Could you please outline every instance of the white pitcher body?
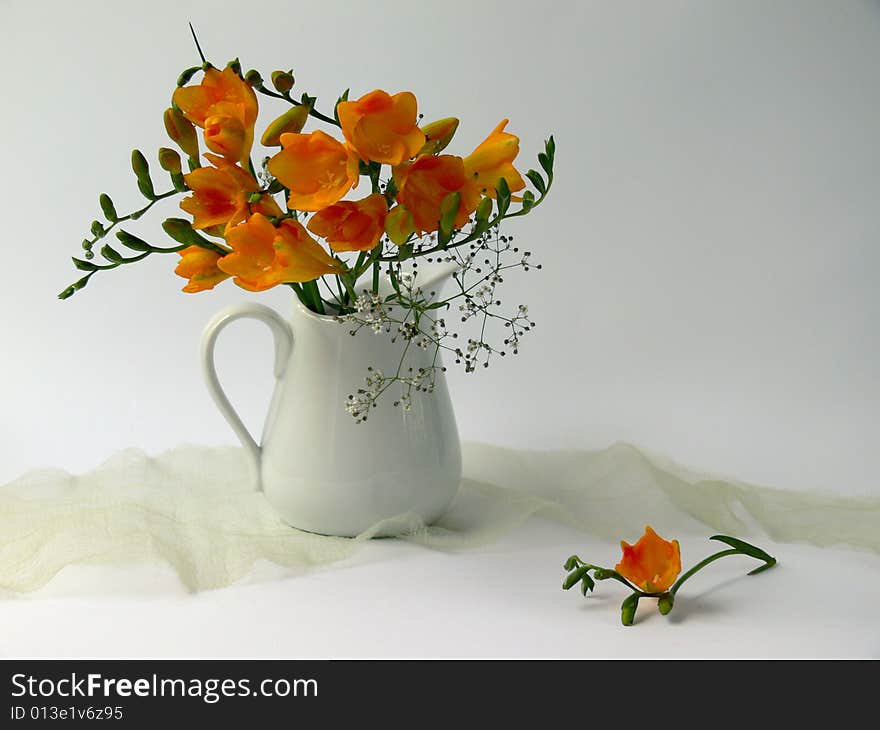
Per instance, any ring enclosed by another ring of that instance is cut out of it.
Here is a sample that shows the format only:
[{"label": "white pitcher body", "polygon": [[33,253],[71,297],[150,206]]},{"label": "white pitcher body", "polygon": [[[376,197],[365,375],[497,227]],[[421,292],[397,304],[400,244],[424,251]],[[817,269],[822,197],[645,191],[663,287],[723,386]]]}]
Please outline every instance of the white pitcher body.
[{"label": "white pitcher body", "polygon": [[[254,478],[285,521],[300,529],[328,535],[356,536],[382,520],[404,514],[415,515],[428,525],[442,515],[457,492],[461,476],[460,446],[453,410],[442,369],[433,370],[433,393],[413,393],[409,408],[392,405],[400,396],[400,383],[392,383],[369,412],[366,422],[358,423],[346,409],[347,398],[363,387],[370,368],[387,376],[436,366],[433,349],[423,350],[413,343],[403,352],[407,344],[385,332],[375,334],[366,327],[352,337],[350,324],[337,322],[333,317],[316,315],[295,301],[289,324],[269,308],[256,304],[235,305],[220,312],[205,330],[202,352],[206,378],[214,399],[247,450],[254,465]],[[220,387],[213,364],[214,342],[223,326],[241,317],[257,318],[270,326],[276,339],[276,386],[259,446],[249,435]],[[377,533],[389,534],[393,527]]]}]

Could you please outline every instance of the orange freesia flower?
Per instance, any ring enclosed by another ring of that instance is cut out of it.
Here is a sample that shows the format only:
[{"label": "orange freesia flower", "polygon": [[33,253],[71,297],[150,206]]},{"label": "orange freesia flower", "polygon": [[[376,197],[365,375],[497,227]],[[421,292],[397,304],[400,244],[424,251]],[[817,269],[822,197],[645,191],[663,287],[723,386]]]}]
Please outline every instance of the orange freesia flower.
[{"label": "orange freesia flower", "polygon": [[207,153],[206,157],[216,166],[198,168],[184,176],[187,185],[194,193],[182,200],[179,207],[194,217],[193,227],[197,229],[208,229],[218,225],[225,225],[227,230],[245,219],[251,211],[257,211],[269,216],[281,215],[281,210],[270,196],[264,194],[257,203],[249,205],[248,200],[249,195],[259,190],[259,184],[249,173],[219,156]]},{"label": "orange freesia flower", "polygon": [[392,96],[381,90],[375,90],[354,101],[340,102],[337,106],[339,121],[345,138],[363,160],[397,165],[415,156],[425,143],[425,134],[417,127],[417,100],[411,92],[401,92]]},{"label": "orange freesia flower", "polygon": [[632,546],[622,540],[621,545],[623,557],[614,569],[619,573],[647,592],[662,592],[668,590],[673,584],[681,571],[680,548],[677,540],[667,541],[660,537],[650,526],[646,526],[644,535]]},{"label": "orange freesia flower", "polygon": [[276,261],[281,281],[298,283],[311,281],[323,275],[341,273],[344,269],[342,263],[328,254],[297,220],[287,219],[282,222],[275,240]]},{"label": "orange freesia flower", "polygon": [[459,210],[454,222],[455,227],[462,227],[479,204],[481,197],[478,188],[468,179],[461,157],[449,155],[429,156],[425,155],[411,163],[394,168],[394,177],[399,189],[398,200],[411,214],[416,229],[421,232],[435,231],[439,228],[440,207],[445,197],[452,192],[459,192],[461,196]]},{"label": "orange freesia flower", "polygon": [[316,211],[338,202],[352,187],[356,187],[359,178],[358,161],[356,155],[342,143],[320,130],[316,130],[309,134],[287,133],[281,135],[280,140],[283,149],[269,160],[268,166],[270,171],[290,192],[288,204],[290,208],[305,211]]},{"label": "orange freesia flower", "polygon": [[219,268],[228,275],[235,276],[234,283],[247,290],[260,291],[273,287],[281,283],[310,281],[324,274],[341,272],[341,263],[334,259],[309,235],[301,224],[294,220],[286,219],[276,228],[263,214],[255,213],[244,223],[230,230],[226,240],[234,251],[218,261]]},{"label": "orange freesia flower", "polygon": [[319,211],[310,220],[307,227],[309,231],[324,238],[335,251],[360,251],[372,249],[376,246],[384,232],[385,222],[388,208],[385,196],[377,192],[359,201],[342,201]]},{"label": "orange freesia flower", "polygon": [[206,69],[200,85],[178,88],[173,95],[173,101],[181,110],[186,118],[203,129],[206,144],[210,149],[231,161],[241,162],[243,168],[247,166],[253,142],[254,130],[258,109],[256,96],[252,88],[234,72],[230,66],[222,71],[212,68]]},{"label": "orange freesia flower", "polygon": [[219,283],[230,276],[217,267],[221,257],[219,253],[197,246],[190,246],[178,252],[181,258],[174,272],[184,278],[189,279],[189,283],[183,288],[183,292],[194,293],[212,289]]},{"label": "orange freesia flower", "polygon": [[464,166],[468,176],[485,195],[495,198],[498,181],[501,177],[505,178],[511,192],[515,192],[525,188],[525,182],[512,163],[519,153],[519,138],[504,131],[509,120],[503,119],[490,134],[471,154],[464,158]]}]

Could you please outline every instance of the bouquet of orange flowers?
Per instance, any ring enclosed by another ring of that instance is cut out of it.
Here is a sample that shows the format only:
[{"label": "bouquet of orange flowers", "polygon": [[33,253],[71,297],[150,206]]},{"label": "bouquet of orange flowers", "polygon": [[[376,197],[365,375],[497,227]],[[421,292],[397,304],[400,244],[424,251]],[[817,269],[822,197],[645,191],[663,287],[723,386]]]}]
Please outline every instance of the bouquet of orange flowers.
[{"label": "bouquet of orange flowers", "polygon": [[[96,273],[139,262],[154,254],[176,253],[180,258],[174,272],[188,281],[183,292],[208,291],[229,278],[241,288],[255,292],[286,284],[313,313],[332,315],[359,328],[391,331],[420,346],[449,350],[470,371],[509,349],[516,353],[521,337],[533,327],[524,304],[503,315],[495,291],[507,269],[537,267],[501,230],[503,220],[528,214],[544,200],[552,186],[555,145],[551,135],[537,159],[542,172],[531,168],[523,175],[514,166],[520,139],[507,131],[505,119],[467,157],[445,153],[460,122],[453,116],[422,125],[414,93],[374,90],[351,101],[347,90],[327,114],[317,110],[317,99],[304,92],[295,98],[293,72],[273,71],[270,89],[256,69],[243,73],[237,58],[221,70],[207,61],[182,73],[164,116],[165,130],[187,160],[171,147],[158,149],[158,164],[168,175],[168,189],[158,193],[147,159],[138,149],[132,153],[132,168],[146,205],[126,215],[119,215],[110,196],[102,194],[99,202],[106,222],[92,221],[91,236],[83,241],[84,257],[72,261],[85,275],[58,295],[65,300],[87,285]],[[162,226],[175,245],[155,245],[120,227],[138,219],[161,200],[182,195],[179,205],[189,218],[169,217]],[[456,292],[440,301],[418,287],[416,259],[453,266]],[[258,113],[257,93],[283,101],[289,108],[265,127],[259,141],[272,151],[256,167],[252,160]],[[457,304],[463,321],[481,322],[480,335],[462,347],[446,344],[451,334],[437,312]],[[506,329],[503,345],[491,345],[485,338],[487,321],[502,321]],[[94,249],[112,230],[125,253],[105,242],[98,250],[104,262],[96,263]],[[316,122],[334,133],[307,128]]]}]

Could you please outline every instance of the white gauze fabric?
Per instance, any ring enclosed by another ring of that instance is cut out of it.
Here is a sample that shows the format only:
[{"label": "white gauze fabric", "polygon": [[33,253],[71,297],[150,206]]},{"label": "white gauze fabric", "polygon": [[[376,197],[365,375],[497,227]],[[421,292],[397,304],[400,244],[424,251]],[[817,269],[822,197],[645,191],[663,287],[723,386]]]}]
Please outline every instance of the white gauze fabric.
[{"label": "white gauze fabric", "polygon": [[[67,565],[162,560],[171,564],[190,591],[218,588],[242,579],[259,559],[290,567],[318,566],[348,558],[377,532],[379,524],[354,539],[321,536],[297,530],[283,523],[262,495],[249,484],[248,466],[241,448],[181,446],[154,458],[136,450],[122,451],[94,470],[78,476],[57,470],[36,470],[0,487],[0,591],[17,593],[38,590]],[[796,541],[822,546],[841,544],[880,552],[880,499],[843,497],[778,490],[697,474],[622,443],[600,451],[523,452],[479,444],[463,445],[465,479],[451,509],[438,523],[427,527],[410,514],[393,519],[408,540],[441,550],[462,550],[492,542],[537,514],[611,541],[640,534],[647,522],[677,534],[705,535],[707,528],[744,537],[763,531],[777,542]]]}]

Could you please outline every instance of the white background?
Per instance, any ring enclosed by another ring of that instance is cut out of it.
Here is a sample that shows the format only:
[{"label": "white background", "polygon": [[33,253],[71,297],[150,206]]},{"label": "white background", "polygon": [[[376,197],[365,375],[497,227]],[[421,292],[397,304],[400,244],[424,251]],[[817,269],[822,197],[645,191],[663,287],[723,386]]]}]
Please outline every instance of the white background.
[{"label": "white background", "polygon": [[[514,233],[546,268],[508,282],[507,301],[528,303],[538,326],[519,359],[471,376],[451,371],[451,387],[463,438],[536,448],[599,447],[624,439],[694,466],[780,487],[880,494],[874,465],[880,441],[879,296],[880,186],[880,5],[867,2],[417,2],[33,2],[0,0],[0,45],[4,67],[0,133],[2,241],[0,284],[0,483],[36,465],[86,469],[121,447],[137,446],[154,453],[182,442],[223,443],[233,439],[202,385],[196,358],[199,331],[216,309],[251,297],[285,310],[291,303],[282,291],[253,297],[228,284],[209,294],[183,295],[172,256],[101,276],[67,303],[53,297],[77,276],[70,264],[106,190],[124,211],[140,203],[127,163],[135,145],[151,155],[165,142],[161,119],[179,70],[196,62],[185,21],[195,22],[206,52],[219,65],[238,54],[245,68],[294,68],[300,86],[330,105],[340,91],[413,90],[427,119],[455,115],[463,120],[452,152],[467,154],[503,116],[521,139],[523,168],[531,165],[548,131],[556,134],[557,186],[546,206],[520,222]],[[705,591],[671,623],[649,616],[635,634],[616,630],[617,609],[559,593],[559,556],[603,546],[538,522],[518,536],[467,561],[403,548],[369,571],[356,564],[290,581],[267,580],[182,601],[166,568],[123,570],[90,582],[91,568],[66,573],[33,600],[5,602],[0,655],[647,655],[877,655],[875,560],[868,556],[787,546],[779,573],[743,591],[740,563],[701,580]],[[229,332],[218,351],[226,384],[251,425],[259,426],[270,387],[270,341],[262,327],[244,325]],[[130,229],[147,239],[161,241],[157,215]],[[437,629],[437,609],[458,638]],[[775,594],[787,610],[762,610]],[[263,107],[263,124],[281,110]],[[841,561],[859,581],[845,582]]]},{"label": "white background", "polygon": [[[35,466],[90,467],[120,447],[137,446],[154,453],[184,441],[213,444],[234,440],[203,388],[195,354],[200,330],[214,310],[251,297],[287,311],[289,293],[250,295],[228,283],[210,294],[183,295],[173,255],[95,277],[89,287],[64,303],[54,296],[78,276],[69,263],[98,210],[97,193],[110,192],[121,211],[141,204],[127,162],[136,145],[150,156],[166,142],[161,119],[179,71],[197,61],[185,22],[194,21],[207,54],[219,65],[238,54],[245,68],[293,68],[299,84],[329,107],[341,90],[412,89],[427,120],[455,114],[463,121],[451,151],[466,155],[503,116],[521,139],[521,168],[531,167],[547,133],[554,132],[558,143],[557,185],[546,205],[511,229],[545,268],[508,281],[506,301],[528,303],[538,327],[518,358],[476,375],[450,374],[462,438],[538,448],[601,446],[625,439],[693,465],[776,486],[880,493],[871,464],[880,444],[880,296],[875,285],[880,264],[880,144],[880,6],[873,2],[463,2],[275,3],[205,2],[32,2],[0,0],[0,39],[5,67],[0,137],[3,266],[0,287],[0,481]],[[235,401],[258,431],[270,386],[270,336],[258,325],[243,324],[220,344],[221,371]],[[129,230],[161,243],[160,219],[180,212],[172,204]],[[282,110],[264,104],[261,124]]]}]

